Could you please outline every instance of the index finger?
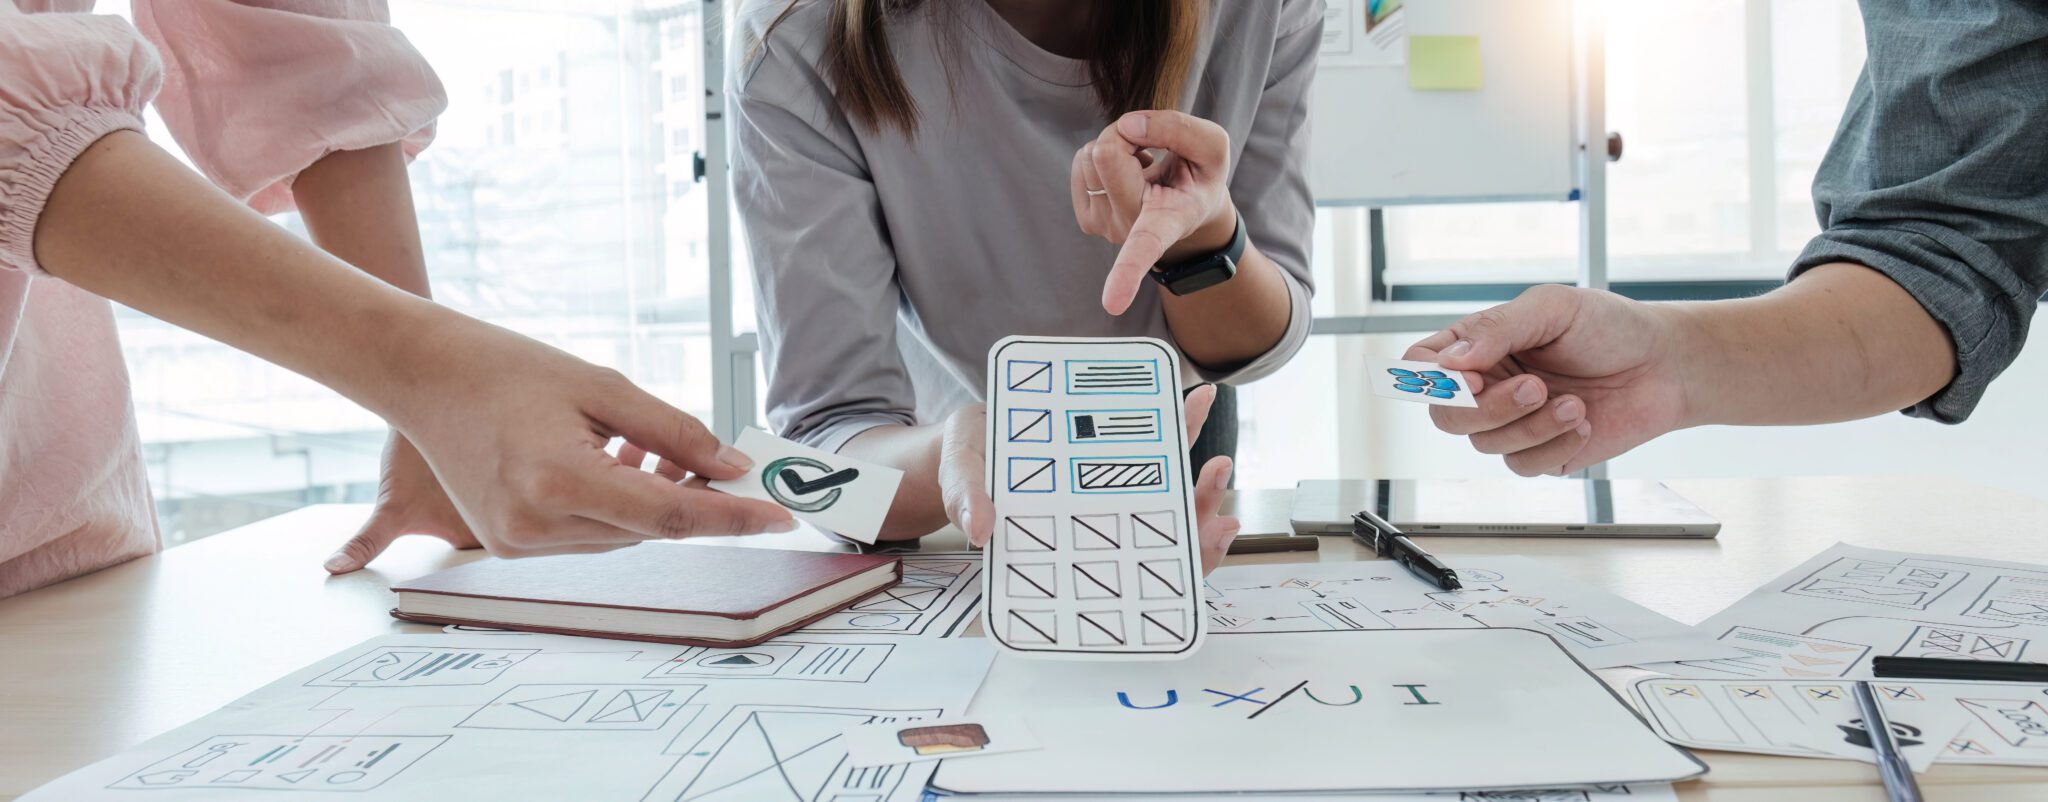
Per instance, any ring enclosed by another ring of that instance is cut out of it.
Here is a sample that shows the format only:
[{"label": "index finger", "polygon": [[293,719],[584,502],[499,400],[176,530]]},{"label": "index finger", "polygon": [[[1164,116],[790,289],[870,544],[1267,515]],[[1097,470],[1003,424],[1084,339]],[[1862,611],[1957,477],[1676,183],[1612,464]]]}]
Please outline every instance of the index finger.
[{"label": "index finger", "polygon": [[1175,211],[1163,209],[1153,200],[1162,191],[1154,186],[1147,191],[1148,196],[1140,214],[1121,248],[1105,282],[1103,301],[1104,309],[1114,315],[1121,315],[1133,302],[1145,276],[1163,257],[1168,247],[1187,235],[1190,227]]},{"label": "index finger", "polygon": [[671,539],[696,536],[749,534],[792,530],[796,524],[788,511],[777,505],[711,490],[685,486],[641,470],[607,471],[602,480],[595,481],[590,498],[577,514],[649,538]]}]

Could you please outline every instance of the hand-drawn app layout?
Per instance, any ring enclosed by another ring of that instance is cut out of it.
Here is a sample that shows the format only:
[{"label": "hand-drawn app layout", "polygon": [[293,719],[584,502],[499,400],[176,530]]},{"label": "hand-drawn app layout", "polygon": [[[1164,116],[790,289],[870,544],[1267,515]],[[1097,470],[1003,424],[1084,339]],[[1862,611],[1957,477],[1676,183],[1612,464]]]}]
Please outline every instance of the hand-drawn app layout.
[{"label": "hand-drawn app layout", "polygon": [[986,601],[985,629],[1002,648],[1027,654],[1178,657],[1193,651],[1205,630],[1194,591],[1201,587],[1177,353],[1160,340],[1012,337],[999,342],[990,352],[986,443],[990,491],[998,515],[984,575]]}]

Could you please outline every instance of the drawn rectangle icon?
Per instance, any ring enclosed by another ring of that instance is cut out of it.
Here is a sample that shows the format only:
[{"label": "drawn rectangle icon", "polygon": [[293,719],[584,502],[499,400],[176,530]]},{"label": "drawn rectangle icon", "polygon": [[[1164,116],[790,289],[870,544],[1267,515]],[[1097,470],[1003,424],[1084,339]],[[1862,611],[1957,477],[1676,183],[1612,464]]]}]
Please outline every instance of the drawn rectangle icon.
[{"label": "drawn rectangle icon", "polygon": [[1056,479],[1057,473],[1054,469],[1055,460],[1051,458],[1035,457],[1010,457],[1007,461],[1006,483],[1010,493],[1053,493],[1056,489]]},{"label": "drawn rectangle icon", "polygon": [[1102,610],[1100,611],[1083,611],[1076,614],[1076,626],[1079,643],[1084,646],[1106,647],[1111,646],[1123,646],[1127,644],[1124,628],[1124,614],[1119,610]]},{"label": "drawn rectangle icon", "polygon": [[1119,563],[1113,560],[1092,562],[1076,562],[1072,566],[1073,597],[1077,599],[1110,599],[1122,597]]},{"label": "drawn rectangle icon", "polygon": [[1160,415],[1158,409],[1087,409],[1083,410],[1070,410],[1066,413],[1068,441],[1072,443],[1111,443],[1160,442],[1163,438]]},{"label": "drawn rectangle icon", "polygon": [[1633,639],[1612,630],[1596,621],[1584,616],[1538,618],[1537,622],[1551,632],[1587,648],[1596,648],[1633,643]]},{"label": "drawn rectangle icon", "polygon": [[1156,609],[1142,612],[1138,616],[1142,644],[1148,645],[1168,645],[1186,642],[1190,638],[1186,611],[1179,609]]},{"label": "drawn rectangle icon", "polygon": [[1075,550],[1095,550],[1116,549],[1120,547],[1119,532],[1119,515],[1112,513],[1107,514],[1081,515],[1070,516],[1071,542]]},{"label": "drawn rectangle icon", "polygon": [[1158,360],[1070,360],[1065,360],[1067,393],[1071,395],[1158,395],[1161,389],[1160,364]]},{"label": "drawn rectangle icon", "polygon": [[1189,580],[1183,559],[1143,560],[1137,564],[1137,575],[1140,598],[1151,599],[1183,598]]},{"label": "drawn rectangle icon", "polygon": [[1051,551],[1057,550],[1056,517],[1048,515],[1020,515],[1004,517],[1004,547],[1010,551],[1024,552]]},{"label": "drawn rectangle icon", "polygon": [[642,686],[599,684],[522,684],[512,687],[455,726],[473,729],[588,731],[661,729],[704,687],[700,685]]},{"label": "drawn rectangle icon", "polygon": [[1004,566],[1007,595],[1014,598],[1033,599],[1051,599],[1057,597],[1057,565],[1053,563],[1027,564],[1012,563]]},{"label": "drawn rectangle icon", "polygon": [[1131,542],[1135,548],[1149,548],[1172,547],[1180,545],[1174,510],[1162,510],[1150,512],[1140,512],[1131,514]]},{"label": "drawn rectangle icon", "polygon": [[778,640],[746,647],[712,649],[703,647],[693,647],[655,667],[646,675],[646,679],[689,678],[760,679],[835,682],[868,682],[894,649],[890,644],[786,641]]},{"label": "drawn rectangle icon", "polygon": [[1052,393],[1052,365],[1051,361],[1011,360],[1006,363],[1004,376],[1007,389],[1014,392],[1043,393]]},{"label": "drawn rectangle icon", "polygon": [[1076,458],[1071,461],[1073,477],[1072,486],[1075,493],[1092,494],[1163,493],[1168,491],[1168,459],[1164,456],[1145,456],[1141,457],[1095,458]]},{"label": "drawn rectangle icon", "polygon": [[1049,443],[1052,438],[1052,414],[1050,410],[1021,408],[1007,409],[1007,437],[1010,442]]},{"label": "drawn rectangle icon", "polygon": [[1013,643],[1050,645],[1057,642],[1056,613],[1048,610],[1032,610],[1012,609],[1007,612],[1006,640]]}]

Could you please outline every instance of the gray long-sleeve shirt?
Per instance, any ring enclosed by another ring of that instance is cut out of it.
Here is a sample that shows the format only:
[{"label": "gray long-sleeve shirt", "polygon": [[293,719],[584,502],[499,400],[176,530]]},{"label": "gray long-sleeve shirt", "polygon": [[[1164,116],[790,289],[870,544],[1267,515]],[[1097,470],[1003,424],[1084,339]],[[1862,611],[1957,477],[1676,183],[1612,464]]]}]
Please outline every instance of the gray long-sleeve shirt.
[{"label": "gray long-sleeve shirt", "polygon": [[[980,394],[988,348],[1005,335],[1150,336],[1172,341],[1155,286],[1148,281],[1127,313],[1111,317],[1099,306],[1102,284],[1118,248],[1080,231],[1073,215],[1068,176],[1073,153],[1109,123],[1097,102],[1085,63],[1046,53],[1013,29],[982,0],[928,0],[929,10],[899,16],[887,26],[895,62],[922,115],[915,136],[853,124],[836,106],[821,68],[828,3],[806,0],[756,49],[762,31],[787,3],[757,0],[740,9],[729,62],[738,65],[728,82],[734,189],[754,267],[770,423],[782,434],[831,451],[875,425],[920,423],[911,370],[899,350],[899,330],[914,338],[903,349],[926,349],[955,381]],[[1252,243],[1283,270],[1291,301],[1291,324],[1274,348],[1246,364],[1218,372],[1190,365],[1183,381],[1248,381],[1276,370],[1300,348],[1308,332],[1313,204],[1306,180],[1307,98],[1320,38],[1323,0],[1229,0],[1214,4],[1180,108],[1226,128],[1232,142],[1231,192]]]},{"label": "gray long-sleeve shirt", "polygon": [[1968,417],[1991,381],[2013,361],[2025,342],[2029,322],[2048,287],[2048,5],[2036,0],[1862,0],[1868,55],[1838,133],[1818,170],[1812,192],[1823,229],[1793,265],[1792,276],[1829,262],[1853,262],[1881,271],[1908,291],[1951,334],[1959,369],[1949,385],[1905,412],[1954,424]]}]

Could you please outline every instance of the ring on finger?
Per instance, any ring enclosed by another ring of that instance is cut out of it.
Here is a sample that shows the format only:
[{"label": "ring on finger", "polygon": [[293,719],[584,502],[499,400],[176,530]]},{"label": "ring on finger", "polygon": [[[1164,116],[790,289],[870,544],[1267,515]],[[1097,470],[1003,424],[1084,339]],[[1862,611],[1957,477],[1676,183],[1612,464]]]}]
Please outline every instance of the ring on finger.
[{"label": "ring on finger", "polygon": [[1084,188],[1087,196],[1092,197],[1090,198],[1105,196],[1109,193],[1107,189]]}]

